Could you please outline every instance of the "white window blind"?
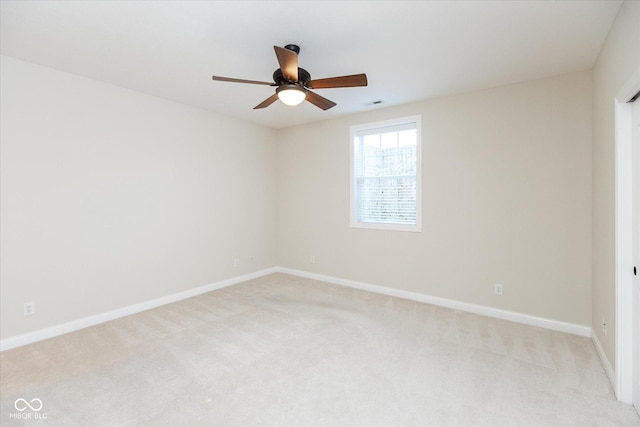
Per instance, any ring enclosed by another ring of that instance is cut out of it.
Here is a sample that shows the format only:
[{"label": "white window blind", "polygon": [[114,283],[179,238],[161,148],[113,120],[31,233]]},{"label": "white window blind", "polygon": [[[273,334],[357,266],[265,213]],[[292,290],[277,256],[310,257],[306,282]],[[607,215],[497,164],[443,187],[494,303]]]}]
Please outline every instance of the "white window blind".
[{"label": "white window blind", "polygon": [[420,231],[420,136],[420,115],[405,118],[351,127],[351,150],[352,156],[351,173],[351,226],[359,227]]}]

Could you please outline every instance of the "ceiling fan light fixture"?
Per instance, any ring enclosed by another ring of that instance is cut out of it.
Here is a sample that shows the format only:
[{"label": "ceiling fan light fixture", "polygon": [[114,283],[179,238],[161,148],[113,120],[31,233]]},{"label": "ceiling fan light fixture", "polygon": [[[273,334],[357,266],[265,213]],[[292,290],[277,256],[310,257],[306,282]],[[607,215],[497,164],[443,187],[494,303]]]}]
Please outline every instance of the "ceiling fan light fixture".
[{"label": "ceiling fan light fixture", "polygon": [[294,106],[298,105],[304,101],[306,97],[306,90],[297,85],[293,84],[288,84],[278,87],[276,90],[278,97],[283,103],[290,106]]},{"label": "ceiling fan light fixture", "polygon": [[217,76],[212,76],[213,80],[240,83],[263,85],[276,87],[275,93],[254,107],[254,111],[265,108],[280,100],[286,105],[295,106],[306,100],[315,106],[325,111],[336,106],[336,103],[315,93],[315,89],[337,88],[367,86],[368,82],[364,73],[312,80],[309,72],[298,66],[298,55],[300,51],[298,46],[291,44],[283,47],[273,46],[280,67],[273,72],[273,83],[261,81],[241,79]]}]

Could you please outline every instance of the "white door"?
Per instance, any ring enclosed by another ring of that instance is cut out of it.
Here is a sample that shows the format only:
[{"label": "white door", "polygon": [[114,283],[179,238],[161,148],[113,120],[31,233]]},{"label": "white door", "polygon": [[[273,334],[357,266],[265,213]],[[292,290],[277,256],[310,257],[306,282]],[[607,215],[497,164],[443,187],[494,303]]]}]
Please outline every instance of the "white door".
[{"label": "white door", "polygon": [[640,100],[636,100],[633,104],[633,110],[632,151],[633,156],[632,171],[632,231],[634,275],[632,289],[633,298],[632,325],[633,373],[633,402],[637,412],[640,414]]}]

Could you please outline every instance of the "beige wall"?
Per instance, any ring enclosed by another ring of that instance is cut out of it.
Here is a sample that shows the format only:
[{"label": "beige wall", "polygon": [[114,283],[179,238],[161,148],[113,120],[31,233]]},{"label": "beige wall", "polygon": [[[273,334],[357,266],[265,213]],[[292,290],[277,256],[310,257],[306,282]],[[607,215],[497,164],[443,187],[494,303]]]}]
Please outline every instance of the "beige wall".
[{"label": "beige wall", "polygon": [[[226,118],[222,116],[2,56],[1,65],[1,268],[1,338],[6,338],[200,286],[275,265],[275,159],[275,131]],[[36,314],[26,317],[22,313],[25,301],[36,301]],[[241,258],[241,266],[233,268],[233,258]]]},{"label": "beige wall", "polygon": [[[281,266],[468,302],[583,325],[591,324],[591,71],[373,111],[349,117],[278,131],[278,262]],[[423,144],[423,232],[417,233],[349,228],[349,129],[351,125],[415,114],[422,114]],[[500,298],[493,293],[494,283],[504,284],[504,295]],[[309,255],[316,255],[316,264],[309,263]]]},{"label": "beige wall", "polygon": [[[615,153],[614,102],[616,94],[640,66],[640,1],[626,1],[622,6],[614,23],[593,70],[593,292],[592,325],[612,367],[615,367],[615,193]],[[599,327],[603,315],[607,322],[608,330],[606,336]]]}]

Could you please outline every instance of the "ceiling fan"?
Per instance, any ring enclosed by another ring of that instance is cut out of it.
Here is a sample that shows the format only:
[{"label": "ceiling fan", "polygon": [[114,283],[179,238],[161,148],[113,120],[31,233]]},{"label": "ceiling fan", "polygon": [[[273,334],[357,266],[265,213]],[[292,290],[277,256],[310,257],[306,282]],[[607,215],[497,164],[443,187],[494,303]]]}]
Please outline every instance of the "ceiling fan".
[{"label": "ceiling fan", "polygon": [[254,107],[254,109],[263,109],[279,99],[287,105],[297,105],[305,100],[324,110],[328,110],[337,104],[313,92],[308,89],[317,89],[364,86],[368,85],[366,74],[359,74],[312,80],[308,71],[298,67],[298,56],[300,49],[297,45],[289,44],[284,47],[274,46],[275,51],[280,68],[276,69],[273,74],[273,83],[259,81],[213,76],[212,80],[231,82],[275,86],[277,91],[273,95]]}]

